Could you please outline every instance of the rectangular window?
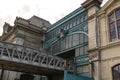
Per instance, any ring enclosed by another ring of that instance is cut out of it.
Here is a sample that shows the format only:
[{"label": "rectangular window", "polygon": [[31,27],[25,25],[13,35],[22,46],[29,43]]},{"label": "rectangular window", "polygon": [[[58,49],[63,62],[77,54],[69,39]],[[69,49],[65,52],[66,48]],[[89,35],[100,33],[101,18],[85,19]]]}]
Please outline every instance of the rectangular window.
[{"label": "rectangular window", "polygon": [[118,66],[113,67],[113,80],[120,80],[120,65],[116,65]]},{"label": "rectangular window", "polygon": [[117,40],[115,39],[117,38],[116,35],[115,23],[111,23],[110,26],[110,33],[111,41]]},{"label": "rectangular window", "polygon": [[118,31],[118,37],[120,40],[120,20],[117,21]]},{"label": "rectangular window", "polygon": [[118,10],[113,11],[111,15],[108,16],[109,21],[109,25],[110,35],[110,41],[114,41],[120,39],[120,9],[116,9]]}]

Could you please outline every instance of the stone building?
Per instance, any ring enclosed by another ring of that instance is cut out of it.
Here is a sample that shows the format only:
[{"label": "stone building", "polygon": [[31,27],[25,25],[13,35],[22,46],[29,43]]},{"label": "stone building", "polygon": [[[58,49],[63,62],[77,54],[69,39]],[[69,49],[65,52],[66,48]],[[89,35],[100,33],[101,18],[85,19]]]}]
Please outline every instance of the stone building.
[{"label": "stone building", "polygon": [[[108,1],[105,5],[101,7],[103,0],[86,0],[82,5],[82,6],[72,12],[63,18],[52,25],[47,21],[42,19],[35,16],[27,20],[26,20],[22,18],[16,18],[14,27],[13,27],[6,23],[5,22],[3,35],[1,36],[0,40],[3,41],[15,43],[22,45],[28,46],[35,49],[43,51],[49,54],[58,56],[64,58],[66,61],[67,65],[71,65],[65,69],[67,69],[67,71],[74,71],[71,75],[64,73],[65,77],[64,80],[92,80],[91,78],[94,78],[94,80],[120,80],[120,48],[119,50],[120,46],[119,47],[120,41],[119,39],[120,35],[120,0],[108,0]],[[88,78],[86,79],[86,77],[90,77]],[[62,78],[59,79],[63,80]]]},{"label": "stone building", "polygon": [[92,70],[92,75],[94,78],[94,80],[119,80],[120,78],[120,45],[119,47],[120,41],[119,39],[120,35],[120,28],[119,30],[120,24],[120,0],[108,0],[108,1],[104,6],[100,8],[99,4],[100,5],[102,1],[103,0],[85,0],[87,1],[83,3],[82,6],[87,9],[88,13],[88,25],[89,43],[89,47],[88,51],[91,64],[92,67],[91,72]]},{"label": "stone building", "polygon": [[[4,24],[3,29],[3,33],[1,37],[0,36],[0,41],[7,42],[20,45],[26,46],[32,48],[33,48],[40,51],[44,51],[43,49],[43,45],[45,37],[45,35],[47,27],[51,25],[49,22],[43,19],[36,16],[32,16],[29,20],[28,18],[27,20],[20,17],[16,17],[14,24],[14,26],[9,25],[11,24],[6,23]],[[4,72],[0,71],[2,76],[2,73],[4,73],[3,75],[3,79],[1,80],[16,80],[14,79],[18,80],[20,79],[20,75],[21,76],[25,73],[14,71],[6,70],[2,71]],[[40,79],[40,75],[34,75],[34,80],[38,80]],[[25,74],[27,76],[32,78],[30,80],[33,78],[32,76],[28,75]]]},{"label": "stone building", "polygon": [[11,26],[7,23],[4,24],[3,29],[3,33],[0,39],[0,41],[10,42],[13,43],[21,45],[28,46],[35,49],[39,50],[43,50],[43,44],[45,37],[45,35],[47,27],[51,25],[49,22],[36,16],[35,16],[31,17],[31,18],[27,20],[19,17],[16,17],[16,19],[14,23],[14,26]]}]

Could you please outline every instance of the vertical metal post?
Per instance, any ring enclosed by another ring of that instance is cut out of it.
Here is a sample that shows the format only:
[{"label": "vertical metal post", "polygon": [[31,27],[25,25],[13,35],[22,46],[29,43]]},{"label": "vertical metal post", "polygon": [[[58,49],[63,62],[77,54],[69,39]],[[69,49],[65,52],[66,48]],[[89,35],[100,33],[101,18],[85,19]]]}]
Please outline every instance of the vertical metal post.
[{"label": "vertical metal post", "polygon": [[3,80],[4,69],[2,67],[1,75],[0,76],[0,80]]},{"label": "vertical metal post", "polygon": [[67,70],[64,70],[64,80],[67,80]]}]

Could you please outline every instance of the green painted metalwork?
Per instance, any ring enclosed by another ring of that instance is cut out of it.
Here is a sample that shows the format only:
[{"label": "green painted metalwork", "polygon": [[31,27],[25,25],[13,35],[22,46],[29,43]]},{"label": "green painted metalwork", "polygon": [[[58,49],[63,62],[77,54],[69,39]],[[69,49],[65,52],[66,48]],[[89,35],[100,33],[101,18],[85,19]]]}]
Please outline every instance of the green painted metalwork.
[{"label": "green painted metalwork", "polygon": [[54,54],[55,55],[62,54],[68,51],[78,48],[88,45],[88,42],[87,42],[85,43],[84,43],[80,45],[73,47],[70,48],[62,51]]},{"label": "green painted metalwork", "polygon": [[[85,24],[86,26],[86,30],[87,28],[87,20],[86,22],[87,18],[87,12],[83,9],[82,13],[80,10],[79,12],[81,13],[77,14],[78,13],[74,14],[76,16],[71,16],[68,17],[67,15],[66,18],[64,18],[54,24],[48,28],[46,38],[47,42],[50,38],[51,39],[59,35],[60,34],[60,30],[62,29],[67,30],[71,33],[71,29],[72,30],[76,28],[78,30],[82,30],[80,29],[84,28]],[[57,25],[58,22],[59,25]],[[70,17],[71,17],[72,18],[68,18]]]},{"label": "green painted metalwork", "polygon": [[[53,38],[46,42],[46,44],[47,44],[49,45],[45,45],[45,47],[46,49],[53,45],[54,43],[62,39],[56,37],[54,38]],[[76,34],[83,34],[88,37],[88,34],[86,32],[82,31],[75,31],[77,32],[73,32],[71,33],[66,35],[65,37],[70,36]],[[79,44],[78,43],[78,45],[79,45]]]},{"label": "green painted metalwork", "polygon": [[84,65],[89,63],[89,58],[88,54],[83,54],[85,55],[78,56],[74,59],[76,59],[76,66],[79,66]]},{"label": "green painted metalwork", "polygon": [[77,9],[63,18],[54,24],[49,27],[47,32],[48,32],[61,25],[62,24],[66,23],[67,22],[74,17],[79,15],[86,10],[82,7],[81,7]]},{"label": "green painted metalwork", "polygon": [[[54,51],[56,51],[56,52],[52,52],[52,54],[60,54],[60,53],[63,53],[63,50],[64,52],[69,50],[76,49],[77,47],[82,47],[82,46],[85,46],[88,45],[87,37],[86,34],[83,34],[83,32],[76,32],[76,33],[72,34],[64,38],[57,39],[52,42],[52,41],[49,49],[51,48],[54,49]],[[83,36],[83,38],[86,37],[86,39],[83,40],[83,39],[78,38],[76,39],[77,41],[73,40],[73,36],[77,34],[79,38],[79,34],[80,36],[82,35]],[[58,48],[56,49],[56,48]],[[82,33],[82,34],[81,34]],[[82,40],[82,41],[81,41]],[[54,44],[53,44],[54,43]]]},{"label": "green painted metalwork", "polygon": [[65,69],[64,74],[64,80],[95,80],[93,78],[81,76],[76,74],[69,74]]},{"label": "green painted metalwork", "polygon": [[[73,53],[74,55],[75,53],[75,57],[77,61],[77,65],[82,64],[80,65],[88,64],[88,58],[87,54],[88,55],[86,47],[88,44],[88,30],[87,15],[87,11],[83,8],[81,7],[77,9],[71,13],[66,16],[62,19],[57,22],[49,27],[46,34],[45,44],[44,47],[47,52],[52,55],[56,55],[63,54],[66,52],[71,51],[69,50],[73,50],[77,51],[76,50],[76,49],[85,50],[81,53],[82,52],[79,52],[77,54],[82,54],[84,55],[77,55],[76,57],[76,53],[77,52]],[[85,54],[83,54],[84,52]],[[84,48],[86,49],[83,49]]]}]

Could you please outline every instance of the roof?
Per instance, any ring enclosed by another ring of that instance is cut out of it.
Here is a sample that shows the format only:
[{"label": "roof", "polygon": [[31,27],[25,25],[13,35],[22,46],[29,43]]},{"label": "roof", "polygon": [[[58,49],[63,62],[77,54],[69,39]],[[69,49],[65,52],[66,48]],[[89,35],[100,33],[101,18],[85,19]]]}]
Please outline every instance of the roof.
[{"label": "roof", "polygon": [[60,25],[65,23],[67,21],[80,14],[86,10],[82,7],[80,7],[78,8],[72,12],[61,19],[49,27],[48,26],[48,31],[47,32],[51,31],[52,30]]},{"label": "roof", "polygon": [[35,25],[39,27],[45,27],[43,26],[48,27],[51,25],[49,21],[46,20],[41,18],[34,15],[29,19],[27,20],[31,22],[29,23]]}]

